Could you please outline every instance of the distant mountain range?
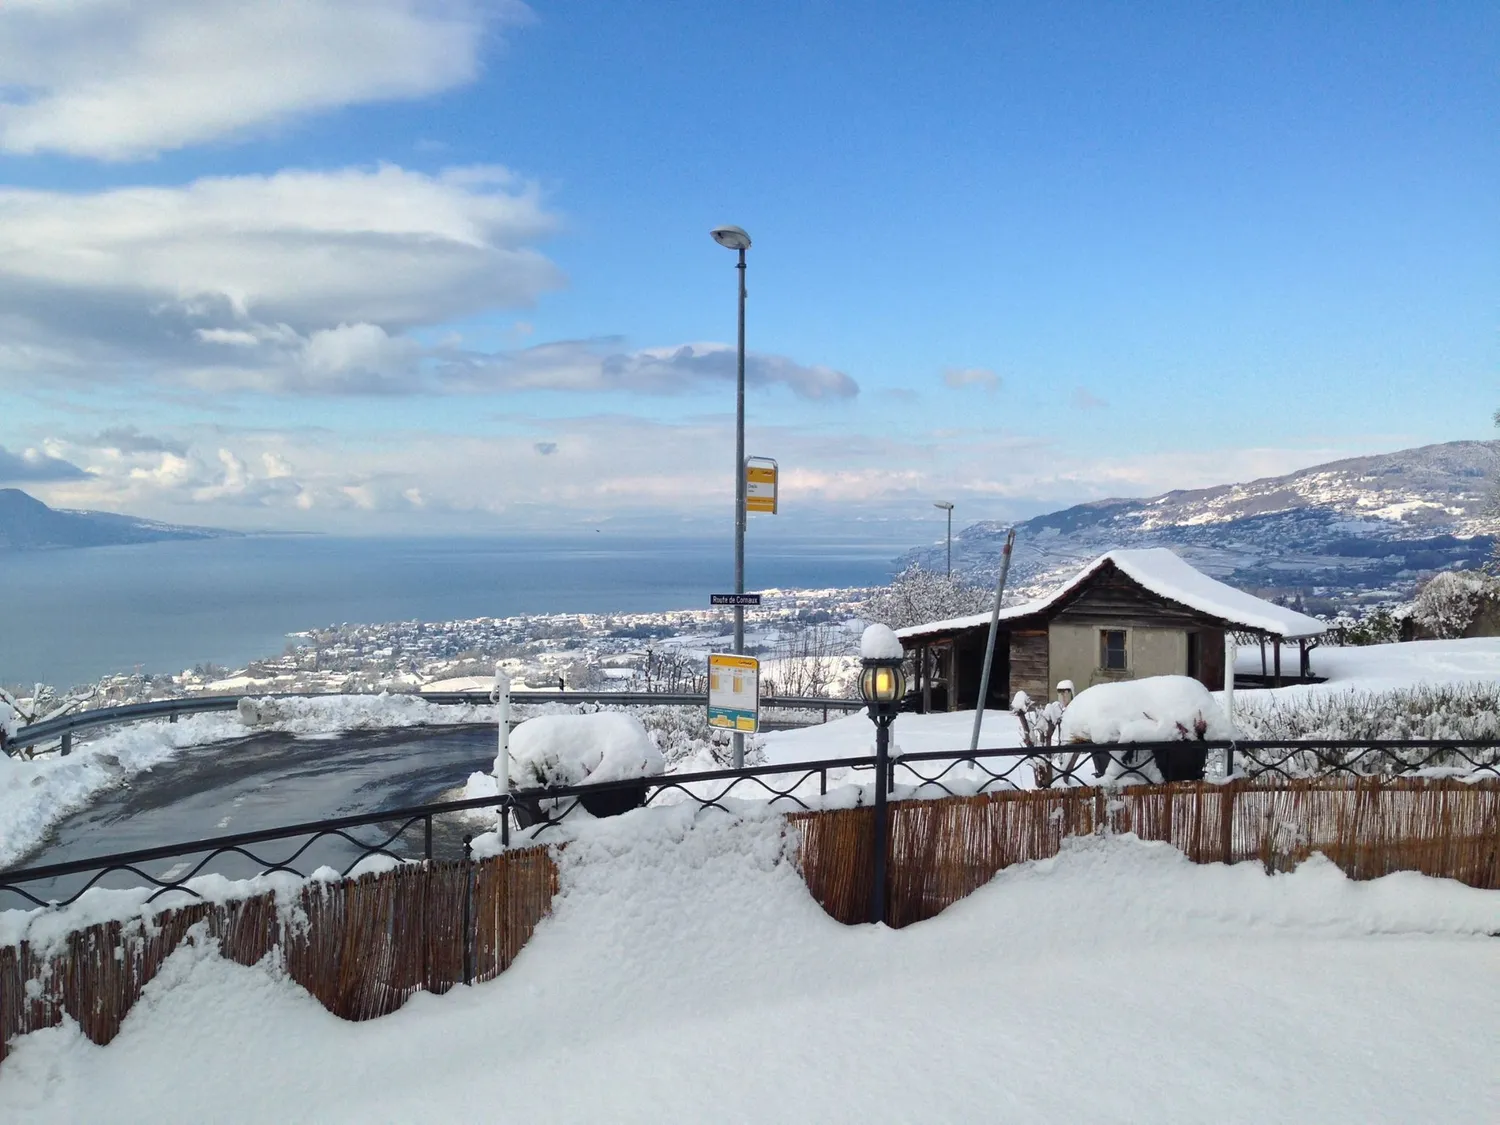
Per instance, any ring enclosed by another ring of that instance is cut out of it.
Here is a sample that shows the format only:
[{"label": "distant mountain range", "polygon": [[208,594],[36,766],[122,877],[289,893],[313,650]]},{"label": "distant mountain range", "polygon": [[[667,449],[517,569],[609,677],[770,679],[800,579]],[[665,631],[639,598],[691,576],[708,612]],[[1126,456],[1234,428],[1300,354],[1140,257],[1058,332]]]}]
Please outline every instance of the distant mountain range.
[{"label": "distant mountain range", "polygon": [[[1096,555],[1115,547],[1169,546],[1201,570],[1266,597],[1301,598],[1310,610],[1407,596],[1421,577],[1443,567],[1476,567],[1489,558],[1500,530],[1493,494],[1500,474],[1500,441],[1462,441],[1333,462],[1283,476],[1197,490],[1175,491],[1146,499],[1112,499],[1083,504],[1018,523],[1009,589],[1023,596],[1041,592]],[[1006,527],[993,521],[967,526],[954,540],[954,568],[977,581],[993,582]],[[903,560],[939,570],[945,563],[942,543],[907,553]]]},{"label": "distant mountain range", "polygon": [[240,533],[209,528],[173,525],[111,513],[52,509],[44,503],[17,489],[0,487],[0,551],[71,548],[236,536]]}]

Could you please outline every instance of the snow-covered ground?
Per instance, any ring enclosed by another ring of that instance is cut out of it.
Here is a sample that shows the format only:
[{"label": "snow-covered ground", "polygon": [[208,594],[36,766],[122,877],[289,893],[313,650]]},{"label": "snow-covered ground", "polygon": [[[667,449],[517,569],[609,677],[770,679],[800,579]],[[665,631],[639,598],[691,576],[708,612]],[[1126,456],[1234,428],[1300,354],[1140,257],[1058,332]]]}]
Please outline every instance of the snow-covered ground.
[{"label": "snow-covered ground", "polygon": [[36,1122],[351,1121],[666,1121],[1387,1122],[1492,1120],[1500,1089],[1492,1048],[1500,1038],[1500,1010],[1483,981],[1500,980],[1499,895],[1408,873],[1356,884],[1319,858],[1290,875],[1266,876],[1258,865],[1194,866],[1169,847],[1123,838],[1076,839],[1056,859],[1014,867],[936,918],[902,930],[837,925],[807,895],[776,817],[740,821],[682,810],[632,814],[598,826],[559,854],[561,894],[512,968],[491,983],[415,999],[396,1014],[364,1024],[342,1023],[270,967],[236,967],[202,944],[178,949],[107,1048],[91,1046],[71,1024],[22,1037],[0,1071],[0,1120]]},{"label": "snow-covered ground", "polygon": [[[1500,683],[1500,638],[1477,638],[1347,647],[1316,647],[1310,655],[1312,673],[1329,678],[1325,684],[1297,686],[1275,690],[1290,696],[1351,690],[1383,691],[1425,684]],[[1236,662],[1237,672],[1255,674],[1261,673],[1260,647],[1247,645],[1239,650]],[[1295,675],[1298,657],[1295,646],[1282,649],[1283,671]]]},{"label": "snow-covered ground", "polygon": [[[31,761],[0,757],[0,868],[11,865],[40,841],[53,823],[85,805],[99,792],[126,783],[132,776],[164,764],[185,750],[243,738],[250,730],[234,711],[185,716],[175,724],[156,719],[114,728],[96,739],[75,744],[74,753],[67,757],[50,756]],[[279,700],[267,706],[255,730],[288,732],[306,736],[328,735],[350,730],[495,721],[496,709],[489,706],[439,706],[410,695],[352,695],[294,700]]]}]

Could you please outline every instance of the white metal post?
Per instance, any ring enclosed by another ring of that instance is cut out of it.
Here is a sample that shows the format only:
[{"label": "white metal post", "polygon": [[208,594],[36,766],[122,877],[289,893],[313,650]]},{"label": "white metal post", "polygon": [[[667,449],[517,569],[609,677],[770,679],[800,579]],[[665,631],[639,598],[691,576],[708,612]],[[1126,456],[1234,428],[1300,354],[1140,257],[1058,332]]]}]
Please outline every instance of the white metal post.
[{"label": "white metal post", "polygon": [[[1234,728],[1234,678],[1238,644],[1232,630],[1225,630],[1224,657],[1223,708],[1232,732]],[[1231,748],[1225,752],[1225,777],[1232,777],[1234,772],[1234,752]]]},{"label": "white metal post", "polygon": [[1234,633],[1230,630],[1225,630],[1224,659],[1223,706],[1226,716],[1232,725],[1234,720],[1234,669],[1238,646]]},{"label": "white metal post", "polygon": [[494,771],[500,794],[508,794],[510,779],[510,760],[508,748],[510,713],[510,703],[511,681],[509,675],[497,664],[491,700],[498,704],[498,738],[497,753],[494,766]]}]

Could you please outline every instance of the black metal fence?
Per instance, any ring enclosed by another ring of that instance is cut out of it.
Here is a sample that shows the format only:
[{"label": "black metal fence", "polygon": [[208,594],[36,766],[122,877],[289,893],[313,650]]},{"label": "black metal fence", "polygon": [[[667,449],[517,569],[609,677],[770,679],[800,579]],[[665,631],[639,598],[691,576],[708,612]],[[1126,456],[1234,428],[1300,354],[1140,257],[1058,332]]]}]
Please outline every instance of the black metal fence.
[{"label": "black metal fence", "polygon": [[[173,891],[199,899],[191,882],[207,873],[238,879],[283,872],[305,877],[326,866],[344,877],[373,856],[405,861],[469,858],[476,825],[467,815],[491,809],[502,847],[525,839],[541,843],[578,809],[595,812],[687,802],[732,813],[739,801],[773,802],[786,809],[811,810],[821,806],[831,784],[872,786],[878,759],[872,756],[708,771],[586,785],[519,790],[506,794],[411,806],[171,844],[86,859],[0,871],[0,909],[70,904],[91,888],[151,888],[148,901]],[[1169,742],[910,753],[890,758],[882,798],[968,796],[996,790],[1146,784],[1204,776],[1263,784],[1300,779],[1429,776],[1500,777],[1500,740],[1321,741]]]}]

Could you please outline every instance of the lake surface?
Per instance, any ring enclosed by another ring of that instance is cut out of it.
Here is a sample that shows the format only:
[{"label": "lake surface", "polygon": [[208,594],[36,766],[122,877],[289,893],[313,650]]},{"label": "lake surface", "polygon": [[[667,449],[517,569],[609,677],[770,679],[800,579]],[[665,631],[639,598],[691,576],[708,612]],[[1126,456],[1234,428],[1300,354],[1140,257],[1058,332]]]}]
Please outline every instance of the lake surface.
[{"label": "lake surface", "polygon": [[[253,658],[281,653],[288,633],[330,624],[452,619],[550,612],[640,612],[707,606],[709,593],[732,590],[732,548],[727,541],[692,539],[355,539],[308,536],[223,539],[39,552],[0,553],[0,683],[46,682],[61,686],[92,681],[108,673],[134,670],[173,673],[206,661],[237,669]],[[887,542],[783,542],[749,547],[746,565],[746,589],[868,586],[889,580],[898,548]]]}]

